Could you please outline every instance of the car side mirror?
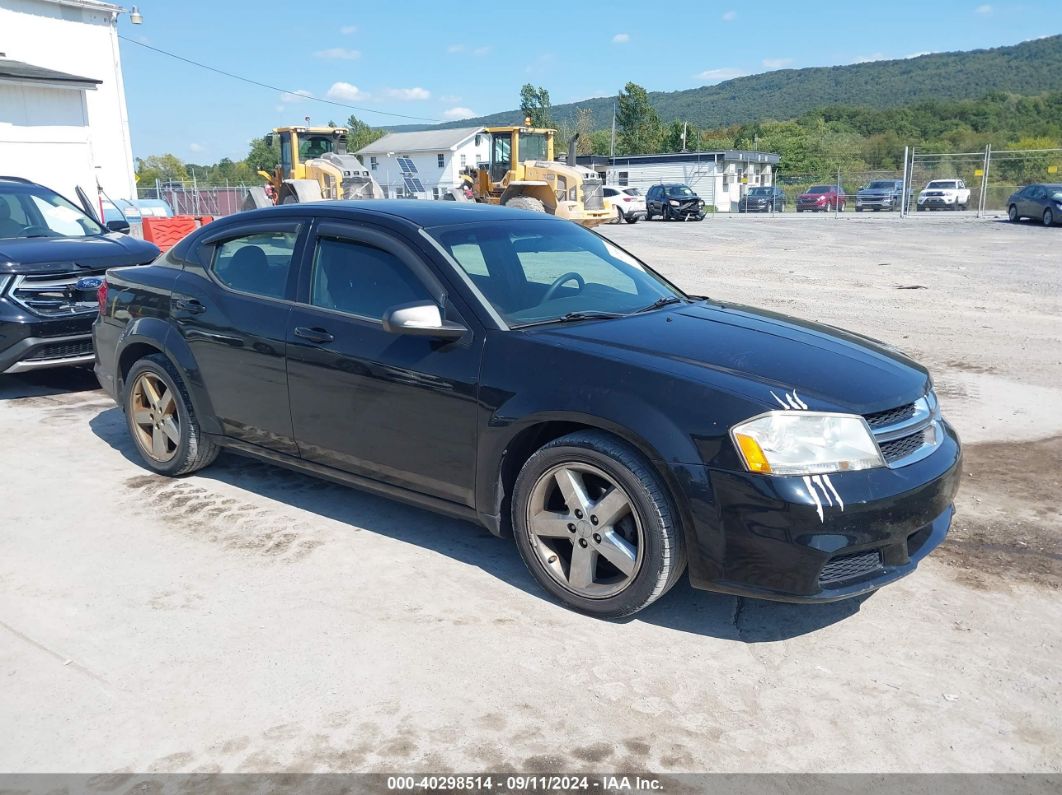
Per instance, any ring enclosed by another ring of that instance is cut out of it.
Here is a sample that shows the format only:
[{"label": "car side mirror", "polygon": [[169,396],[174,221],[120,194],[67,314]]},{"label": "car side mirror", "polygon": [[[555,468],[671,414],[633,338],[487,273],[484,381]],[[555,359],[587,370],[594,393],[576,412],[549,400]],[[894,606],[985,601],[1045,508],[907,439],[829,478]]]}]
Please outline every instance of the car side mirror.
[{"label": "car side mirror", "polygon": [[105,226],[109,231],[128,234],[131,228],[129,222],[125,219],[116,219],[107,222]]},{"label": "car side mirror", "polygon": [[461,324],[445,320],[439,306],[433,300],[393,306],[385,312],[382,319],[384,330],[393,334],[431,337],[451,340],[460,338],[467,332],[467,328]]}]

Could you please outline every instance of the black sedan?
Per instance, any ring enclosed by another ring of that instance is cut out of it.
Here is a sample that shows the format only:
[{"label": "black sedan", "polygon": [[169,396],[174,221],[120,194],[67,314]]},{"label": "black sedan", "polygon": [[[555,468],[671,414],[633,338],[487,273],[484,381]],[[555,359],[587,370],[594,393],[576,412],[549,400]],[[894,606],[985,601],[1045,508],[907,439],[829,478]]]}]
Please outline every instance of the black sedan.
[{"label": "black sedan", "polygon": [[780,600],[830,601],[868,592],[909,573],[946,536],[960,474],[960,441],[941,416],[927,371],[892,348],[856,335],[758,310],[687,295],[626,251],[591,231],[552,217],[478,204],[376,201],[294,205],[244,213],[214,222],[186,238],[152,266],[109,270],[95,333],[98,380],[125,410],[130,434],[147,468],[174,477],[205,467],[224,448],[478,522],[500,536],[512,536],[531,573],[557,600],[602,618],[634,613],[663,595],[687,571],[695,587]]},{"label": "black sedan", "polygon": [[1024,218],[1028,218],[1039,221],[1045,226],[1051,226],[1062,222],[1062,184],[1032,184],[1019,189],[1008,198],[1008,217],[1010,221],[1017,222]]},{"label": "black sedan", "polygon": [[785,208],[785,194],[782,188],[776,186],[762,187],[752,187],[739,201],[739,212],[783,212]]}]

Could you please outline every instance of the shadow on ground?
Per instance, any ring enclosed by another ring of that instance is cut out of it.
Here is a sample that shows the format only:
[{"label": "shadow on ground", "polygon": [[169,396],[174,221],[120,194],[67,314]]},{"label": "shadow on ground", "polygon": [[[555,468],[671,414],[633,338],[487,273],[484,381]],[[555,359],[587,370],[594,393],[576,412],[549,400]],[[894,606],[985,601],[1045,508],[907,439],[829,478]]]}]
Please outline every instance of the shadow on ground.
[{"label": "shadow on ground", "polygon": [[93,372],[89,369],[78,367],[66,367],[9,375],[0,375],[0,401],[36,397],[49,397],[55,395],[99,390],[100,386]]},{"label": "shadow on ground", "polygon": [[[223,453],[214,464],[194,477],[221,482],[257,496],[282,503],[356,528],[431,550],[479,569],[544,601],[553,601],[528,573],[513,542],[497,538],[484,528],[303,474],[229,453]],[[674,589],[652,606],[620,623],[643,622],[684,632],[750,643],[779,641],[802,635],[845,619],[858,611],[863,598],[825,605],[793,605],[741,598],[695,590],[684,577]],[[139,467],[144,467],[127,432],[121,409],[112,408],[95,415],[89,424],[98,437]]]}]

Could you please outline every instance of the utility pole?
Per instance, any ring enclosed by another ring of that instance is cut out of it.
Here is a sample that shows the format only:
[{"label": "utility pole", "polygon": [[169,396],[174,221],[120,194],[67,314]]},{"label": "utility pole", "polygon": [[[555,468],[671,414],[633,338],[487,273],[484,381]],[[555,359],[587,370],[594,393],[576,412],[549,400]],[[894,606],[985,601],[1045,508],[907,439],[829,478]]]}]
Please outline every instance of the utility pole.
[{"label": "utility pole", "polygon": [[615,99],[614,104],[612,124],[611,131],[610,158],[614,158],[615,156],[616,123],[617,108]]},{"label": "utility pole", "polygon": [[682,142],[681,152],[687,152],[687,133],[688,123],[684,121],[683,125]]}]

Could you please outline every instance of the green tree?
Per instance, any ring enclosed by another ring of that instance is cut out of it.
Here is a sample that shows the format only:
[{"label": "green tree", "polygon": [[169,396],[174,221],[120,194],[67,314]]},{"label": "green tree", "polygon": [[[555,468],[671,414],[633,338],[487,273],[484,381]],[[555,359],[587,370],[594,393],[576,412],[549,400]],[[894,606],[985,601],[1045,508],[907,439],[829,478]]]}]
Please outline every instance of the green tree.
[{"label": "green tree", "polygon": [[359,119],[354,114],[348,118],[346,125],[348,129],[347,138],[348,151],[355,152],[387,134],[385,130],[374,128]]},{"label": "green tree", "polygon": [[616,117],[617,137],[617,154],[645,154],[659,151],[662,137],[661,121],[649,101],[646,89],[632,82],[628,82],[618,96]]},{"label": "green tree", "polygon": [[249,170],[255,173],[260,170],[271,173],[280,161],[280,151],[279,142],[272,140],[272,136],[258,137],[251,140],[249,152],[244,161]]},{"label": "green tree", "polygon": [[184,163],[174,155],[169,153],[162,155],[153,155],[146,158],[136,158],[136,173],[138,183],[145,186],[153,186],[156,180],[163,181],[183,181],[189,179],[189,174]]},{"label": "green tree", "polygon": [[524,118],[531,118],[531,127],[548,128],[553,126],[551,115],[551,103],[549,93],[544,87],[536,87],[527,82],[520,90],[520,109]]},{"label": "green tree", "polygon": [[662,150],[668,152],[679,152],[685,150],[694,150],[698,148],[699,134],[694,125],[678,121],[673,121],[663,135]]}]

